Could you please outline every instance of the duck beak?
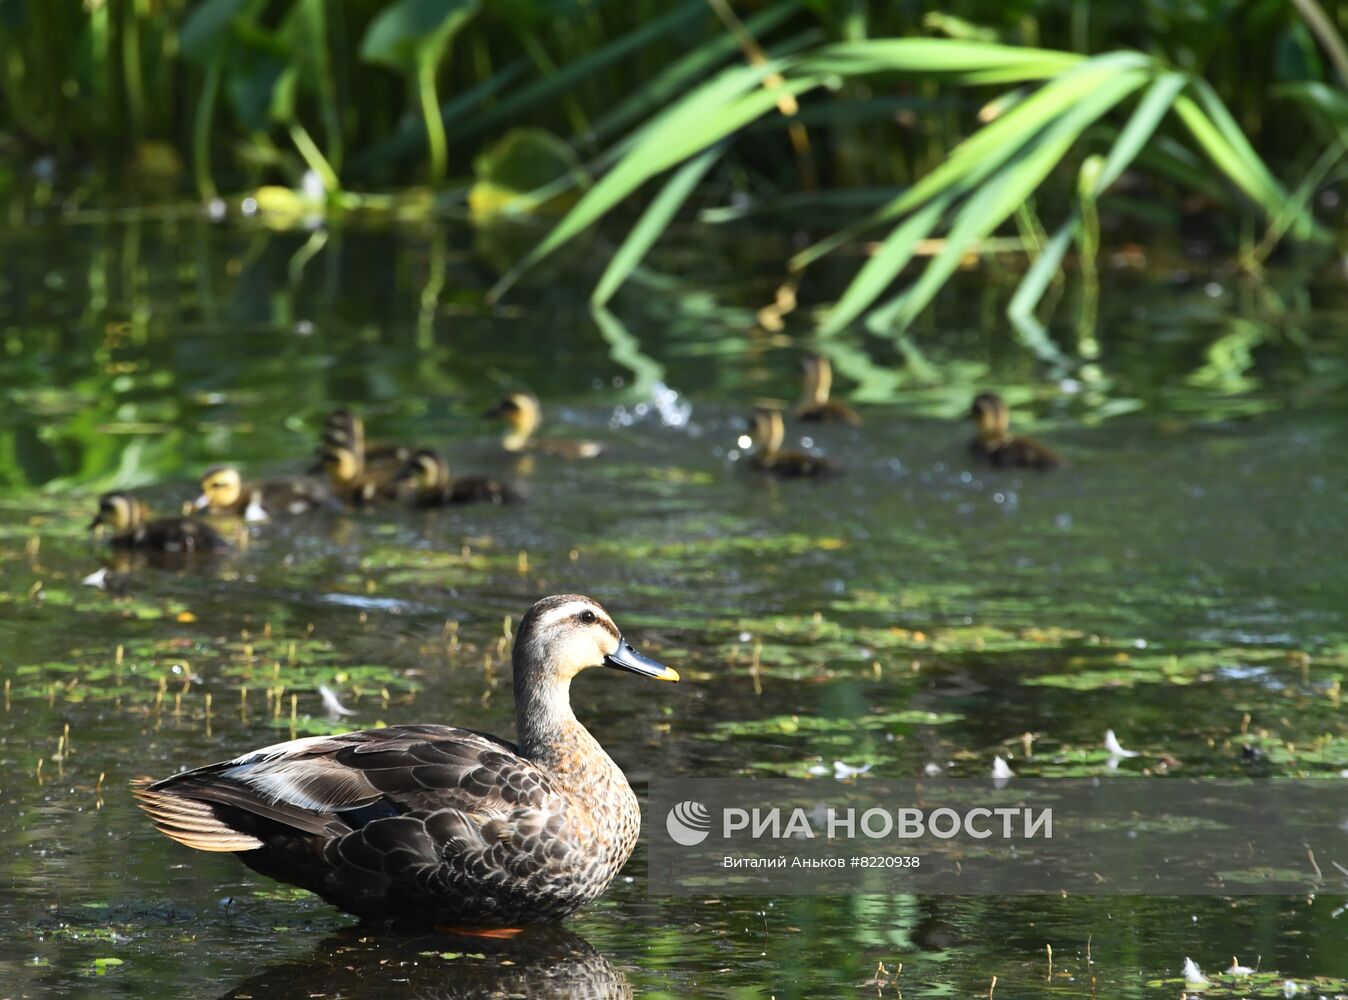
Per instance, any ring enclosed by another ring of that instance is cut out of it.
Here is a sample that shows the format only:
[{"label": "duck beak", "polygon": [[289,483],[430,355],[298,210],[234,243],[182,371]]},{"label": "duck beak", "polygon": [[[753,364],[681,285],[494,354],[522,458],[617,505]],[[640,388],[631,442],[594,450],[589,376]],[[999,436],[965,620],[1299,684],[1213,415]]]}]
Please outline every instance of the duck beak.
[{"label": "duck beak", "polygon": [[505,415],[510,404],[506,401],[502,400],[494,404],[482,413],[483,419],[492,419]]},{"label": "duck beak", "polygon": [[207,509],[210,505],[210,498],[204,493],[191,503],[191,507],[196,510]]},{"label": "duck beak", "polygon": [[102,512],[101,512],[95,516],[88,526],[88,530],[93,531],[102,528],[105,524]]},{"label": "duck beak", "polygon": [[676,682],[680,680],[679,674],[674,670],[637,651],[627,640],[621,638],[617,649],[605,658],[604,665],[612,668],[629,671],[647,677],[658,680]]}]

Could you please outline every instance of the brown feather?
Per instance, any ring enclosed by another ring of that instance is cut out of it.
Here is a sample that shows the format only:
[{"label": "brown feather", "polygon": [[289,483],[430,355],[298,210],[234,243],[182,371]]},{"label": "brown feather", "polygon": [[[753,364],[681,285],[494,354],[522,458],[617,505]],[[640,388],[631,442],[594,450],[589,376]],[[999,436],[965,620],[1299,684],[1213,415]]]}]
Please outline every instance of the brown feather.
[{"label": "brown feather", "polygon": [[262,841],[252,836],[234,830],[217,818],[211,805],[206,802],[151,790],[146,787],[137,787],[133,792],[141,809],[151,817],[157,830],[169,838],[194,849],[213,852],[232,852],[253,850],[264,846]]}]

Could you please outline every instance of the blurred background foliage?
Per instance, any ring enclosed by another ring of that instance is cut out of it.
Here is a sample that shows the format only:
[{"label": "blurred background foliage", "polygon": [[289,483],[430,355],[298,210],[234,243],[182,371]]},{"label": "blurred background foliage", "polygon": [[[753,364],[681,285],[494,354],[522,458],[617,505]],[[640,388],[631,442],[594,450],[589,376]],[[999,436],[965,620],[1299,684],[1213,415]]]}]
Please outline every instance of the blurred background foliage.
[{"label": "blurred background foliage", "polygon": [[262,213],[278,226],[313,225],[344,212],[393,212],[400,218],[467,217],[479,225],[525,226],[523,238],[491,237],[498,296],[544,257],[615,211],[625,237],[593,292],[600,307],[617,291],[669,227],[692,215],[699,224],[785,228],[799,233],[797,253],[782,261],[779,301],[792,307],[807,268],[843,248],[848,273],[816,294],[815,331],[826,336],[856,322],[899,339],[956,270],[996,253],[1025,268],[1009,312],[1028,343],[1054,355],[1035,309],[1073,260],[1086,290],[1079,350],[1090,355],[1096,256],[1104,249],[1163,239],[1227,256],[1252,273],[1281,245],[1332,246],[1341,226],[1338,193],[1348,141],[1348,57],[1340,31],[1345,5],[1317,0],[1166,0],[1096,4],[1057,0],[955,0],[945,3],[844,0],[497,0],[0,0],[0,195],[11,203],[60,206],[198,200],[214,215]]}]

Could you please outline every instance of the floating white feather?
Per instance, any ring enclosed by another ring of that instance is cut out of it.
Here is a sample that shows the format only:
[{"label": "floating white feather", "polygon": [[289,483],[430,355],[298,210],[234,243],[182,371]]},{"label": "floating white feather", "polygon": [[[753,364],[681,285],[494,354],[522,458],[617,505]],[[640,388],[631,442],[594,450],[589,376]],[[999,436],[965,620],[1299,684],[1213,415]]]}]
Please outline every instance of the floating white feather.
[{"label": "floating white feather", "polygon": [[1104,739],[1104,747],[1112,757],[1129,758],[1140,756],[1140,752],[1126,749],[1122,747],[1118,740],[1114,731],[1110,729],[1106,731]]}]

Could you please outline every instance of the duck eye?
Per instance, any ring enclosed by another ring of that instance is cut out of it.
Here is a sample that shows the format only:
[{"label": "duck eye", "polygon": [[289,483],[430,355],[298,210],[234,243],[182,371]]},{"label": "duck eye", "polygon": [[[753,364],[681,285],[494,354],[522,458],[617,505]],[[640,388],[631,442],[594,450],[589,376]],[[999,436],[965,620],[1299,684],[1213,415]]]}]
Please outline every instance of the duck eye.
[{"label": "duck eye", "polygon": [[578,619],[582,624],[589,625],[596,623],[597,617],[593,611],[585,610],[578,615]]}]

